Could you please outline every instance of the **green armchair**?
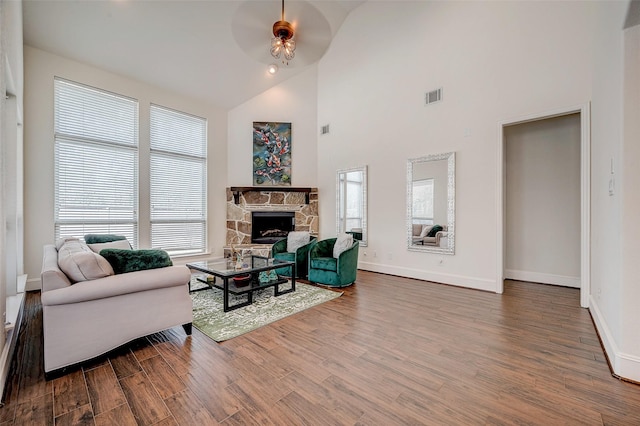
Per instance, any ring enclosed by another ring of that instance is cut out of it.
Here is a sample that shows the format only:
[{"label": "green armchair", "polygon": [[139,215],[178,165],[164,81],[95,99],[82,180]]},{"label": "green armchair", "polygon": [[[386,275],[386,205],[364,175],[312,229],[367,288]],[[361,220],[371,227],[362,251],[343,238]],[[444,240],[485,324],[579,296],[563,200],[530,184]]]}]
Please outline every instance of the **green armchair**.
[{"label": "green armchair", "polygon": [[359,241],[355,240],[350,248],[340,254],[337,259],[333,257],[333,249],[337,238],[332,238],[320,241],[312,247],[309,253],[309,271],[308,276],[309,281],[333,287],[344,287],[350,285],[355,282],[357,273]]},{"label": "green armchair", "polygon": [[[276,259],[288,261],[296,261],[296,278],[306,278],[308,273],[308,253],[311,247],[316,243],[317,239],[316,237],[310,237],[310,242],[299,248],[294,252],[287,252],[287,238],[284,238],[276,242],[272,247],[272,257]],[[276,269],[276,273],[280,275],[288,276],[291,274],[289,267]]]}]

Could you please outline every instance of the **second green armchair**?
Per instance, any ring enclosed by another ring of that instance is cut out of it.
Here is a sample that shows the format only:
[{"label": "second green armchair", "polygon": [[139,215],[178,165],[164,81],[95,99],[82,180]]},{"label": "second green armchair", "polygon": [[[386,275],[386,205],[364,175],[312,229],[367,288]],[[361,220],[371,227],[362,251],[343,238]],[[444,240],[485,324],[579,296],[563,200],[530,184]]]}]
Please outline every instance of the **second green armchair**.
[{"label": "second green armchair", "polygon": [[340,253],[336,259],[334,256],[334,246],[337,240],[336,237],[319,241],[313,246],[309,252],[309,281],[333,287],[344,287],[350,285],[355,282],[357,274],[358,254],[359,243],[357,240],[353,241],[351,247]]}]

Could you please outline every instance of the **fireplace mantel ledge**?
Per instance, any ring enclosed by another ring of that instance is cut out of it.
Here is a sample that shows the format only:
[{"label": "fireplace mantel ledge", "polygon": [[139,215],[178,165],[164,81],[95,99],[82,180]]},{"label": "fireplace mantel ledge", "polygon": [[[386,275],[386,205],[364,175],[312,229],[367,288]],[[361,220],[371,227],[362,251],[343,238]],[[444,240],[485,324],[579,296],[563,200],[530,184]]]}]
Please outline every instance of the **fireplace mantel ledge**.
[{"label": "fireplace mantel ledge", "polygon": [[307,205],[303,204],[273,204],[269,205],[263,204],[245,204],[244,206],[246,210],[251,212],[258,211],[300,211]]},{"label": "fireplace mantel ledge", "polygon": [[250,192],[301,192],[305,193],[305,200],[306,204],[309,204],[309,195],[313,188],[307,187],[277,187],[232,187],[228,188],[233,192],[234,202],[235,204],[239,204],[239,198],[241,193]]}]

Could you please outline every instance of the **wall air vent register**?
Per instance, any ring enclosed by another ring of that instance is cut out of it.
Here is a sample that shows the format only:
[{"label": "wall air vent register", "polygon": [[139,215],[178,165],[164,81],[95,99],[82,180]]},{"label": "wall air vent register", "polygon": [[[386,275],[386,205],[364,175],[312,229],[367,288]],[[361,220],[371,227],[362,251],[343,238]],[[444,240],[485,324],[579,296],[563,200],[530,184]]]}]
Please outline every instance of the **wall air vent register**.
[{"label": "wall air vent register", "polygon": [[426,94],[425,100],[425,104],[428,105],[442,100],[442,88],[438,88],[440,89],[433,90],[427,93]]}]

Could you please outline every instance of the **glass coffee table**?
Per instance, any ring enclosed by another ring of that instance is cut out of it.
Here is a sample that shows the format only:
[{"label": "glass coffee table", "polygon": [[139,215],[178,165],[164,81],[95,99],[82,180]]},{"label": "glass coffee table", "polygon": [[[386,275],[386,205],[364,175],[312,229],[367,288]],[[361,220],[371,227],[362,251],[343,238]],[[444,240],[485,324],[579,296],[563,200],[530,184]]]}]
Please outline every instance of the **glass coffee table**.
[{"label": "glass coffee table", "polygon": [[[189,269],[207,274],[204,278],[198,276],[197,280],[209,286],[194,291],[206,290],[210,288],[217,288],[223,291],[223,310],[226,312],[246,306],[253,303],[253,293],[258,290],[270,287],[274,287],[274,296],[278,296],[295,291],[295,284],[296,266],[295,262],[288,261],[253,255],[243,258],[243,263],[247,266],[240,268],[236,268],[236,263],[228,259],[213,259],[190,263],[186,265]],[[238,295],[247,294],[247,300],[238,304],[230,305],[229,294]],[[274,273],[267,273],[281,268],[290,268],[291,276],[286,278]],[[284,290],[280,290],[279,286],[291,280],[291,288]],[[190,280],[188,290],[192,293]],[[270,274],[272,279],[268,278]]]}]

